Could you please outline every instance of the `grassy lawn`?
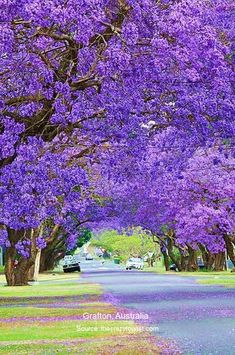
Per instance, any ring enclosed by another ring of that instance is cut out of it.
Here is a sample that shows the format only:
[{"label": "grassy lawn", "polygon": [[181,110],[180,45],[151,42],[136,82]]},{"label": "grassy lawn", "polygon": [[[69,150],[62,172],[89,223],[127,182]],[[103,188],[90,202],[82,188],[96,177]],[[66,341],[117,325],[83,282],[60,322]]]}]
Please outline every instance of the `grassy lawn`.
[{"label": "grassy lawn", "polygon": [[[24,287],[2,287],[0,291],[0,298],[3,297],[13,298],[18,297],[23,297],[27,295],[27,297],[44,297],[75,296],[87,294],[100,294],[101,290],[98,285],[86,284],[78,284],[77,282],[71,283],[59,283],[55,284],[50,284],[42,285],[40,284],[27,287],[27,294]],[[65,287],[60,287],[63,285]]]},{"label": "grassy lawn", "polygon": [[65,274],[56,273],[40,275],[38,283],[32,286],[20,287],[10,287],[0,286],[0,354],[53,354],[57,353],[62,354],[124,354],[158,354],[159,350],[149,333],[136,331],[137,324],[129,320],[97,319],[99,320],[85,319],[82,314],[99,314],[114,317],[118,310],[111,304],[102,301],[102,291],[99,285],[79,282],[79,274]]},{"label": "grassy lawn", "polygon": [[167,275],[167,274],[186,277],[193,277],[196,279],[197,283],[208,285],[217,285],[231,288],[235,287],[235,273],[231,273],[231,270],[218,272],[212,271],[208,271],[186,272],[178,272],[170,271],[166,272],[164,267],[159,262],[158,264],[151,268],[147,266],[145,266],[144,271],[148,272],[152,272],[160,274],[164,274]]},{"label": "grassy lawn", "polygon": [[235,287],[235,275],[220,274],[209,278],[207,277],[197,280],[197,282],[201,284],[214,285],[219,285],[231,288]]},{"label": "grassy lawn", "polygon": [[146,262],[145,264],[144,271],[148,272],[152,272],[162,274],[168,274],[182,276],[196,276],[194,277],[201,276],[205,277],[218,276],[227,276],[232,278],[234,276],[235,278],[235,274],[231,273],[231,270],[225,271],[219,271],[221,272],[213,271],[205,271],[207,270],[192,272],[181,272],[169,271],[165,271],[165,268],[160,261],[156,265],[155,263],[153,267],[148,267]]},{"label": "grassy lawn", "polygon": [[[92,333],[92,337],[98,338],[102,337],[106,334],[111,335],[116,335],[115,327],[126,327],[135,329],[132,321],[104,321],[100,320],[96,321],[92,320],[83,320],[71,321],[63,319],[62,321],[48,319],[46,322],[36,319],[36,321],[24,322],[24,326],[22,328],[22,322],[16,320],[12,323],[0,323],[0,341],[3,341],[7,339],[7,342],[12,341],[42,340],[70,340],[79,338],[81,339],[86,338],[90,338]],[[84,331],[79,331],[79,326],[83,327]],[[94,328],[100,329],[97,331],[90,331]],[[130,330],[129,334],[135,334],[134,329],[132,333]],[[83,311],[89,311],[87,308]],[[104,330],[108,327],[107,331]]]},{"label": "grassy lawn", "polygon": [[71,354],[83,354],[94,355],[98,354],[107,355],[113,354],[124,355],[140,355],[144,354],[148,355],[153,354],[160,354],[157,347],[154,344],[154,340],[147,335],[141,335],[141,337],[134,334],[132,335],[113,336],[109,334],[109,336],[104,336],[103,338],[83,339],[67,341],[61,341],[57,340],[57,345],[54,343],[45,341],[40,343],[33,342],[26,344],[5,345],[0,351],[0,353],[4,355],[15,354],[25,355],[26,354],[54,355],[56,353],[64,355]]}]

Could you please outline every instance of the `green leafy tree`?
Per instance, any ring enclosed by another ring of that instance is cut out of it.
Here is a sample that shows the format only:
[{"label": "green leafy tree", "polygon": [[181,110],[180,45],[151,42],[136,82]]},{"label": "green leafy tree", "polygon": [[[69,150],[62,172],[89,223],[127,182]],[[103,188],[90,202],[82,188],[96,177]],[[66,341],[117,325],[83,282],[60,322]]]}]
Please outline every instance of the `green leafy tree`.
[{"label": "green leafy tree", "polygon": [[156,245],[149,236],[140,229],[135,229],[131,235],[123,234],[118,234],[118,232],[114,230],[110,230],[106,231],[95,237],[91,241],[91,245],[97,247],[103,248],[114,255],[119,256],[121,260],[125,261],[131,257],[142,257],[146,255],[150,252],[155,254],[157,254]]}]

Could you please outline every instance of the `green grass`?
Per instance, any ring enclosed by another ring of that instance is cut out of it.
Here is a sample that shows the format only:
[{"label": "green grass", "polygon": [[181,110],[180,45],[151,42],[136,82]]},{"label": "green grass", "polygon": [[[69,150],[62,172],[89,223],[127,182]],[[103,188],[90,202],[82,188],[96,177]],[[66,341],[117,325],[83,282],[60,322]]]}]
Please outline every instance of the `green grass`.
[{"label": "green grass", "polygon": [[[3,355],[16,354],[23,355],[28,354],[53,355],[56,353],[64,355],[68,354],[68,346],[67,345],[59,344],[26,344],[15,344],[13,345],[1,345],[0,354]],[[70,351],[69,351],[70,354],[72,352]]]},{"label": "green grass", "polygon": [[75,296],[87,294],[100,294],[102,289],[97,285],[79,285],[68,285],[67,289],[62,289],[60,285],[53,285],[53,287],[47,285],[43,287],[38,286],[20,287],[7,287],[0,289],[0,297],[6,297],[10,298],[15,297],[49,297],[58,296],[56,297],[63,296]]},{"label": "green grass", "polygon": [[[81,320],[83,321],[76,320],[70,321],[65,320],[61,321],[50,321],[46,323],[38,321],[32,323],[26,324],[26,322],[22,328],[21,322],[17,322],[5,324],[0,323],[0,341],[23,341],[32,340],[30,341],[39,340],[61,340],[68,339],[66,340],[81,338],[79,339],[87,338],[102,337],[106,334],[111,335],[115,335],[116,333],[115,327],[129,327],[134,329],[134,323],[131,321],[121,321],[117,320],[113,321],[104,321],[100,320],[96,321],[92,320]],[[79,331],[77,330],[80,325],[85,330]],[[135,334],[134,330],[129,332],[129,334]],[[105,331],[106,327],[108,329]]]},{"label": "green grass", "polygon": [[163,266],[161,262],[156,263],[153,267],[148,267],[146,262],[145,264],[144,271],[148,272],[152,272],[162,274],[168,274],[180,276],[194,276],[196,277],[201,276],[205,277],[216,276],[221,276],[221,275],[230,277],[229,276],[233,277],[231,274],[231,270],[225,271],[219,271],[221,272],[213,271],[209,271],[205,270],[192,272],[180,272],[170,271],[166,271],[164,266]]},{"label": "green grass", "polygon": [[[81,316],[85,313],[94,314],[100,313],[105,314],[115,314],[117,310],[114,305],[103,302],[101,298],[102,290],[100,285],[78,282],[79,275],[66,275],[58,273],[54,274],[40,275],[40,282],[32,286],[16,287],[10,287],[0,286],[0,354],[12,355],[29,354],[52,355],[56,353],[63,354],[108,354],[112,353],[115,347],[117,354],[158,354],[159,352],[149,334],[141,333],[136,334],[135,329],[136,325],[133,321],[123,320],[86,320]],[[126,329],[122,332],[118,332],[117,327]],[[79,319],[71,319],[70,316],[75,316]]]},{"label": "green grass", "polygon": [[[42,282],[51,281],[57,281],[66,280],[66,282],[69,280],[73,280],[71,281],[77,280],[81,277],[80,276],[79,274],[72,273],[74,274],[67,274],[67,276],[66,278],[66,274],[65,274],[61,272],[54,272],[52,273],[44,273],[39,275],[39,282],[44,281]],[[1,274],[0,272],[0,293],[1,291],[1,287],[2,285],[6,285],[6,281],[5,274],[3,273]]]},{"label": "green grass", "polygon": [[227,275],[225,279],[225,277],[221,277],[218,275],[217,275],[212,278],[205,278],[197,280],[197,282],[201,284],[214,285],[219,285],[231,288],[235,287],[235,275],[231,275],[229,278]]},{"label": "green grass", "polygon": [[27,353],[26,350],[26,345],[24,344],[4,345],[0,351],[0,353],[4,355],[15,354],[23,355],[28,354],[53,355],[56,353],[65,355],[70,354],[85,354],[89,355],[102,354],[107,355],[111,354],[128,355],[140,355],[144,354],[148,355],[153,354],[157,355],[159,352],[158,348],[154,344],[154,340],[149,337],[148,335],[139,337],[138,335],[126,335],[118,336],[118,335],[101,338],[95,338],[89,341],[86,339],[80,339],[79,341],[73,340],[70,342],[56,341],[53,343],[41,343],[27,344]]},{"label": "green grass", "polygon": [[202,271],[188,272],[180,272],[179,274],[192,276],[194,275],[198,276],[197,275],[208,277],[209,276],[216,276],[220,275],[227,276],[232,276],[231,271],[232,270],[222,271],[218,271],[204,270],[200,270]]},{"label": "green grass", "polygon": [[162,274],[167,274],[185,277],[193,277],[195,278],[197,283],[201,284],[210,285],[217,285],[226,287],[231,288],[235,287],[235,273],[231,273],[231,270],[225,271],[215,272],[217,271],[205,271],[207,270],[192,272],[178,272],[170,271],[166,272],[164,267],[159,263],[159,264],[155,265],[151,268],[147,267],[145,267],[144,271],[157,273]]},{"label": "green grass", "polygon": [[101,309],[101,304],[97,303],[95,304],[89,303],[88,305],[84,304],[76,308],[54,308],[34,307],[30,306],[24,307],[0,307],[0,319],[14,318],[18,318],[25,317],[36,317],[40,320],[40,317],[51,317],[72,316],[77,315],[77,316],[85,314],[83,312],[92,313],[107,313],[107,309],[109,313],[114,313],[115,309],[111,307],[106,304],[102,303],[102,309]]},{"label": "green grass", "polygon": [[159,262],[155,263],[153,267],[149,267],[147,263],[145,261],[144,266],[144,271],[149,272],[161,273],[165,273],[166,271],[165,272],[165,267],[163,266],[161,262]]},{"label": "green grass", "polygon": [[86,294],[92,295],[95,294],[101,294],[101,290],[100,286],[93,284],[77,283],[64,283],[63,287],[61,283],[55,284],[49,285],[51,284],[41,285],[26,286],[10,287],[0,287],[0,297],[6,297],[10,298],[17,297],[49,297],[58,296],[56,297],[63,296],[80,296]]}]

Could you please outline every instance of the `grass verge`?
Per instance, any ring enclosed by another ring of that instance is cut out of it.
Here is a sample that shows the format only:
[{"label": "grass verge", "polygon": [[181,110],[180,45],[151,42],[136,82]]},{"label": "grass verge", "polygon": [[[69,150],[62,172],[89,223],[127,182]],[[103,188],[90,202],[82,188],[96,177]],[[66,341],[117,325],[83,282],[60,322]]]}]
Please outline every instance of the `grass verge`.
[{"label": "grass verge", "polygon": [[[41,275],[39,283],[28,287],[8,287],[0,286],[0,354],[17,354],[21,355],[30,354],[76,354],[80,353],[85,354],[160,354],[159,349],[150,334],[142,330],[136,332],[137,326],[134,321],[126,320],[100,319],[96,320],[85,319],[84,314],[91,314],[114,315],[119,310],[111,304],[103,302],[101,297],[102,291],[99,285],[78,282],[79,274],[64,275],[60,273]],[[161,342],[161,348],[168,345]]]},{"label": "grass verge", "polygon": [[224,286],[230,288],[234,288],[235,286],[235,275],[229,275],[231,276],[225,275],[216,275],[216,276],[208,278],[198,279],[197,282],[201,284],[211,285],[215,285]]}]

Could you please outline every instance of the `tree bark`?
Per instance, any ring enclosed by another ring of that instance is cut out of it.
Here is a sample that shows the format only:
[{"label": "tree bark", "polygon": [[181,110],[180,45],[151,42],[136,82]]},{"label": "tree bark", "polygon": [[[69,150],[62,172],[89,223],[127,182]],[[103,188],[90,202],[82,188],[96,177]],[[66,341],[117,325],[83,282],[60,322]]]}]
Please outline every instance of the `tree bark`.
[{"label": "tree bark", "polygon": [[222,252],[220,253],[219,253],[215,255],[214,268],[215,271],[222,271],[224,270],[225,254],[226,253]]},{"label": "tree bark", "polygon": [[205,247],[203,246],[205,245],[199,244],[199,248],[201,252],[202,256],[202,259],[206,270],[211,270],[211,268],[209,264],[209,254]]},{"label": "tree bark", "polygon": [[222,271],[224,270],[225,264],[225,253],[223,252],[217,254],[213,254],[204,248],[205,247],[201,245],[199,246],[202,253],[202,256],[205,266],[207,270]]},{"label": "tree bark", "polygon": [[173,252],[173,248],[174,244],[172,239],[169,236],[167,239],[167,244],[168,254],[172,261],[176,266],[178,270],[178,271],[182,271],[181,264],[177,259],[174,254]]},{"label": "tree bark", "polygon": [[46,248],[42,250],[41,254],[40,267],[40,272],[42,272],[54,269],[58,261],[64,257],[66,253],[66,247],[64,238],[62,236],[59,240],[57,237],[59,236],[55,235],[54,234],[54,239],[51,239]]},{"label": "tree bark", "polygon": [[181,271],[185,271],[186,269],[186,256],[182,254],[184,253],[180,252],[180,257]]},{"label": "tree bark", "polygon": [[[41,253],[41,249],[38,249],[35,244],[35,246],[34,259],[35,259],[33,264],[29,270],[28,277],[30,281],[37,281],[38,279],[40,265]],[[43,233],[43,225],[41,225],[38,236],[41,237],[42,237]]]},{"label": "tree bark", "polygon": [[[5,274],[8,287],[9,286],[23,286],[28,285],[29,277],[29,272],[30,268],[34,265],[37,250],[36,245],[36,238],[38,234],[37,231],[33,230],[33,229],[25,231],[21,230],[22,231],[15,231],[9,229],[8,232],[9,239],[11,246],[6,249],[6,257]],[[30,255],[28,259],[18,255],[15,245],[21,238],[25,238],[30,239],[31,243],[30,248]]]},{"label": "tree bark", "polygon": [[167,249],[165,243],[164,244],[162,240],[159,244],[160,244],[160,250],[163,256],[163,258],[165,269],[166,271],[170,271],[170,263]]},{"label": "tree bark", "polygon": [[34,276],[34,265],[32,265],[29,270],[28,275],[28,280],[31,281],[35,281],[33,280]]},{"label": "tree bark", "polygon": [[12,286],[24,286],[28,285],[29,278],[28,277],[29,271],[32,265],[33,265],[33,261],[32,260],[22,259],[14,270],[15,279],[14,280],[14,285]]},{"label": "tree bark", "polygon": [[170,270],[169,255],[168,257],[167,251],[162,251],[163,258],[164,262],[165,270],[168,271]]},{"label": "tree bark", "polygon": [[214,262],[214,255],[212,254],[208,251],[208,270],[212,270]]},{"label": "tree bark", "polygon": [[12,247],[7,248],[6,251],[6,256],[5,271],[5,275],[7,283],[9,286],[14,284],[15,275],[14,274],[14,263],[16,252],[15,248],[11,246]]},{"label": "tree bark", "polygon": [[39,272],[40,266],[41,250],[42,249],[38,249],[36,257],[35,262],[34,270],[33,281],[38,281]]},{"label": "tree bark", "polygon": [[188,249],[189,255],[187,266],[187,271],[197,271],[198,269],[198,267],[196,259],[196,252],[192,247],[188,245]]},{"label": "tree bark", "polygon": [[227,251],[227,253],[230,259],[234,266],[235,268],[235,260],[234,245],[231,239],[228,235],[224,235],[223,237],[224,239]]},{"label": "tree bark", "polygon": [[29,281],[36,281],[38,280],[39,272],[40,263],[41,253],[41,249],[37,249],[36,255],[35,262],[30,268],[29,270],[28,277]]}]

